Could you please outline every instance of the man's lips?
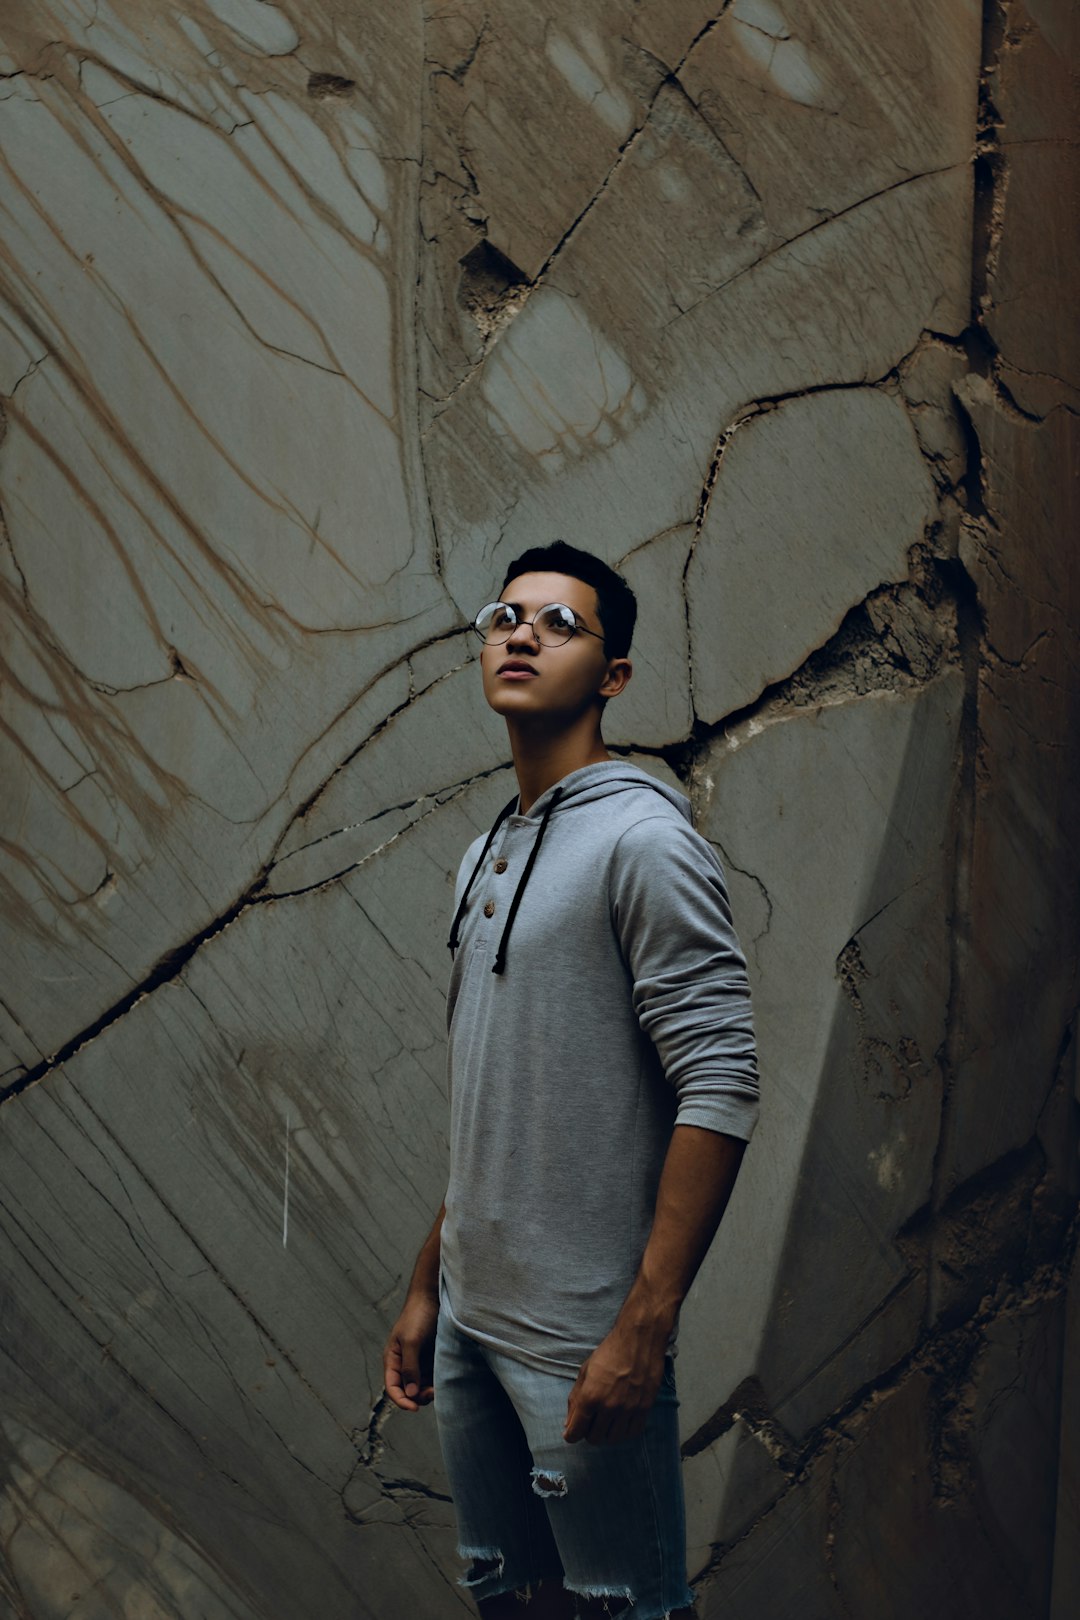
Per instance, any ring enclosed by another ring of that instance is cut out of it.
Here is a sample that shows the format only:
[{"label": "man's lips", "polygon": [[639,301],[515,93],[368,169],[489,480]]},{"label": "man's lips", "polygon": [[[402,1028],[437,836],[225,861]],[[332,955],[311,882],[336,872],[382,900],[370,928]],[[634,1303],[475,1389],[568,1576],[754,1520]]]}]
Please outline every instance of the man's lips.
[{"label": "man's lips", "polygon": [[499,676],[521,679],[534,678],[538,673],[534,666],[519,660],[508,660],[499,666],[497,672]]}]

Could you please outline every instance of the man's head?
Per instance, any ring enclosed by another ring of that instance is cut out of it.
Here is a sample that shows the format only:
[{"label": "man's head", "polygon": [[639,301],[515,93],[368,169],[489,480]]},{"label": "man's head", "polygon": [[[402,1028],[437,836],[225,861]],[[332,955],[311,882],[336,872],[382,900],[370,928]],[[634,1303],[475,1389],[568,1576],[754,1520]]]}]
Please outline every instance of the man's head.
[{"label": "man's head", "polygon": [[545,546],[529,548],[511,563],[504,579],[501,594],[505,599],[507,586],[522,574],[535,572],[556,573],[574,578],[593,588],[596,596],[596,610],[604,636],[604,650],[609,658],[625,658],[629,652],[637,615],[636,597],[628,584],[614,569],[592,554],[559,539]]},{"label": "man's head", "polygon": [[[608,699],[622,691],[633,673],[627,654],[636,618],[636,601],[630,587],[606,563],[586,552],[558,541],[523,552],[508,568],[499,600],[513,611],[493,626],[480,655],[485,695],[490,706],[505,717],[553,723],[559,728],[574,724],[593,710],[596,721]],[[538,614],[554,603],[571,610],[564,637]]]}]

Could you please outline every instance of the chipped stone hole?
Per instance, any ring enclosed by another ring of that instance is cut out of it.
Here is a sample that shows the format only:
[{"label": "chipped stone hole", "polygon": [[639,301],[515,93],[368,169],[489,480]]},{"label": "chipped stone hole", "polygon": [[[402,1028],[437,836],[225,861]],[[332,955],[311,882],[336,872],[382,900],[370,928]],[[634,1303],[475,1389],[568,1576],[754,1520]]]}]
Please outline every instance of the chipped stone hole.
[{"label": "chipped stone hole", "polygon": [[522,270],[486,238],[476,244],[459,262],[462,271],[459,287],[459,296],[485,340],[507,324],[520,309],[533,285]]},{"label": "chipped stone hole", "polygon": [[860,985],[869,975],[861,954],[857,935],[849,940],[838,954],[835,964],[836,975],[849,999],[857,1005],[862,1005],[859,990]]},{"label": "chipped stone hole", "polygon": [[792,1474],[797,1470],[798,1458],[796,1445],[772,1414],[764,1388],[756,1377],[750,1376],[742,1381],[725,1401],[701,1427],[684,1442],[681,1449],[684,1460],[694,1456],[705,1450],[736,1425],[740,1425],[753,1439],[759,1443],[783,1471]]},{"label": "chipped stone hole", "polygon": [[170,679],[180,679],[197,683],[197,678],[188,667],[175,647],[169,645],[168,649],[171,671]]},{"label": "chipped stone hole", "polygon": [[718,727],[696,724],[689,751],[693,755],[719,730],[729,730],[749,719],[781,709],[806,707],[878,691],[906,689],[932,679],[944,666],[961,664],[960,618],[967,608],[962,564],[951,568],[945,560],[934,559],[934,580],[884,585],[848,611],[836,633],[822,646],[814,650],[793,673],[767,687],[746,708],[727,715]]},{"label": "chipped stone hole", "polygon": [[544,1498],[560,1498],[566,1496],[568,1489],[565,1475],[556,1470],[541,1469],[534,1467],[532,1471],[532,1487],[537,1496]]},{"label": "chipped stone hole", "polygon": [[311,72],[307,82],[307,93],[318,99],[342,98],[349,96],[355,88],[355,80],[328,72]]},{"label": "chipped stone hole", "polygon": [[934,600],[918,585],[906,583],[881,588],[848,612],[838,632],[825,647],[816,650],[790,678],[785,696],[795,705],[817,702],[836,688],[861,694],[865,691],[930,679],[944,662],[959,662],[955,595],[946,589]]},{"label": "chipped stone hole", "polygon": [[[930,1069],[915,1039],[907,1034],[900,1035],[894,1044],[866,1030],[866,1014],[859,988],[870,975],[862,958],[857,934],[842,948],[835,961],[836,976],[851,1004],[859,1031],[858,1046],[863,1068],[862,1080],[868,1088],[876,1081],[880,1088],[871,1093],[880,1101],[901,1101],[910,1094],[914,1081],[929,1075]],[[895,1173],[890,1169],[891,1155],[884,1148],[879,1155],[871,1151],[870,1160],[879,1176]]]},{"label": "chipped stone hole", "polygon": [[[963,664],[965,640],[973,636],[981,642],[981,621],[974,585],[960,560],[940,557],[922,542],[912,549],[910,579],[880,587],[847,611],[838,630],[791,674],[766,687],[745,707],[728,714],[716,724],[695,719],[687,739],[657,747],[638,745],[637,752],[660,757],[683,783],[692,783],[697,763],[719,737],[755,718],[882,691],[905,690],[933,679],[944,666]],[[847,979],[844,986],[852,993],[855,981]],[[837,960],[838,973],[846,965]]]}]

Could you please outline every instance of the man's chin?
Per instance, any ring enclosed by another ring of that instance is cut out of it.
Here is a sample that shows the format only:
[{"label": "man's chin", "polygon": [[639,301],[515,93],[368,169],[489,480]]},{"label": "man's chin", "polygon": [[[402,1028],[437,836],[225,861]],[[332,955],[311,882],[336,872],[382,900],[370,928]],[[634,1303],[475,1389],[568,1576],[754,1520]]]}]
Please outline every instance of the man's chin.
[{"label": "man's chin", "polygon": [[485,688],[485,698],[490,708],[508,721],[529,721],[542,728],[569,728],[579,721],[589,708],[589,703],[563,704],[552,703],[549,695],[532,690],[532,682],[500,686],[489,692]]},{"label": "man's chin", "polygon": [[543,710],[544,704],[543,694],[536,691],[537,678],[534,677],[516,682],[496,680],[484,687],[485,698],[491,708],[497,712],[512,711],[523,708],[533,711]]},{"label": "man's chin", "polygon": [[549,711],[543,703],[537,703],[532,696],[517,690],[512,689],[508,691],[500,690],[486,696],[487,704],[494,712],[507,718],[518,716],[541,716]]}]

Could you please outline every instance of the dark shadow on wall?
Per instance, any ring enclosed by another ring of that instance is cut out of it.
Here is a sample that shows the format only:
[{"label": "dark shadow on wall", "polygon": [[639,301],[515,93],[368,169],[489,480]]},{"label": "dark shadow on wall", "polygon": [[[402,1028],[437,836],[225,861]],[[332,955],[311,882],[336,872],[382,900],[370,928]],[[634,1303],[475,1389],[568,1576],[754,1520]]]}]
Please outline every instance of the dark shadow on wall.
[{"label": "dark shadow on wall", "polygon": [[[782,1247],[762,1328],[756,1371],[684,1448],[692,1457],[734,1424],[740,1427],[714,1557],[700,1574],[702,1615],[734,1620],[874,1616],[876,1620],[1038,1619],[1047,1613],[1053,1564],[1065,1304],[1072,1216],[1076,1205],[1078,1112],[1069,1083],[1073,1053],[1066,974],[1038,1013],[1058,1030],[1054,1058],[1013,1072],[1027,1107],[1000,1108],[993,1071],[976,1073],[960,1036],[980,957],[966,948],[972,818],[981,813],[965,758],[973,715],[956,707],[952,758],[939,740],[927,756],[926,727],[941,720],[934,708],[915,716],[856,915],[866,918],[835,956],[833,1012],[809,1116]],[[967,1092],[979,1085],[999,1131],[988,1134],[986,1163],[953,1186],[946,1126],[959,1063]],[[1003,997],[998,1030],[983,1033],[984,1045],[1016,1039],[1014,1007]],[[809,821],[802,832],[810,849],[824,834]],[[829,859],[841,864],[859,853],[838,845]]]}]

